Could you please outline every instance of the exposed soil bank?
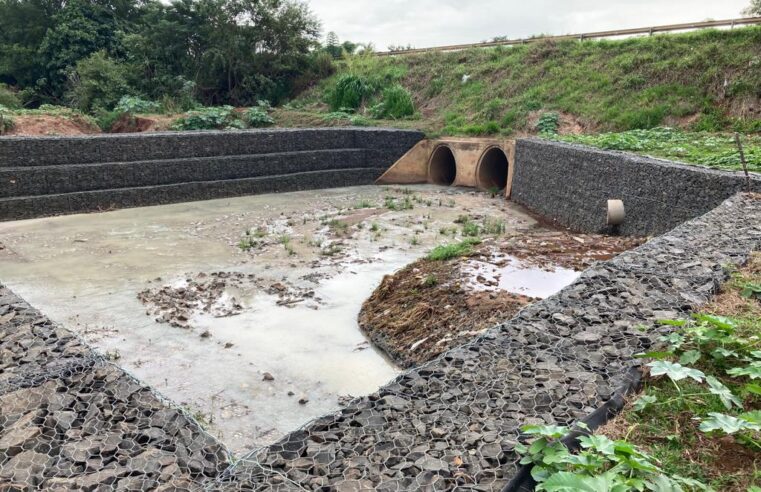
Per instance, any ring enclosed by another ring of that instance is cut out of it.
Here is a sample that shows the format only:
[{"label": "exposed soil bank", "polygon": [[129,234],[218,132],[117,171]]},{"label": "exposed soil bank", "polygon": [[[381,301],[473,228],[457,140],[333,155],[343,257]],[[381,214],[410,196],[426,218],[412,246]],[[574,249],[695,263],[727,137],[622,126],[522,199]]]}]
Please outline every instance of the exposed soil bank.
[{"label": "exposed soil bank", "polygon": [[638,246],[644,240],[633,238],[621,238],[596,235],[573,235],[569,233],[533,229],[486,241],[467,256],[446,261],[418,260],[392,275],[386,276],[370,298],[363,305],[359,318],[360,327],[376,345],[401,367],[409,367],[425,362],[455,346],[461,345],[499,323],[513,317],[520,309],[536,300],[553,294],[575,280],[579,272],[598,261],[607,260],[621,252]]}]

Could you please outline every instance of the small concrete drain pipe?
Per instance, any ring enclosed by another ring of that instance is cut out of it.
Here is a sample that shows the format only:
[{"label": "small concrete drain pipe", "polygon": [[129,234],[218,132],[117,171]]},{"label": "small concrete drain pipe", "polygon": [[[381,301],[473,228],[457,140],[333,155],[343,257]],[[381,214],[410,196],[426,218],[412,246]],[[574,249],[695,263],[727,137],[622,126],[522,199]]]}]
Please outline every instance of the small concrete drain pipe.
[{"label": "small concrete drain pipe", "polygon": [[612,200],[608,200],[607,205],[607,224],[611,226],[615,226],[620,225],[624,222],[625,218],[625,209],[623,201],[618,199],[614,199]]}]

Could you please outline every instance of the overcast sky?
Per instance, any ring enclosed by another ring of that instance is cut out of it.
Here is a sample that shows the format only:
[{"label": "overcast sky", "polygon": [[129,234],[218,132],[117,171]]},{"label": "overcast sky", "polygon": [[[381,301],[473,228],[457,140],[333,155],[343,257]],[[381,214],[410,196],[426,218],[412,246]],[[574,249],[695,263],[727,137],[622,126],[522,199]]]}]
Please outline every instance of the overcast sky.
[{"label": "overcast sky", "polygon": [[563,34],[622,28],[689,22],[737,17],[750,0],[514,0],[507,1],[491,0],[306,0],[323,23],[323,32],[336,31],[341,41],[372,42],[378,50],[385,50],[390,44],[420,47],[485,41],[496,36],[524,37],[536,34]]}]

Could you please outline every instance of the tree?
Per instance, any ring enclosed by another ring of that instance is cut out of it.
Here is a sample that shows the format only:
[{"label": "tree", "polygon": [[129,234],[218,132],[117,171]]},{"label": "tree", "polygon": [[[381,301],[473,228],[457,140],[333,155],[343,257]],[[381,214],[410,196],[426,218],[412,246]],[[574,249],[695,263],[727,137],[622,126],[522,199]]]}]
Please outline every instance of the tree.
[{"label": "tree", "polygon": [[335,32],[332,31],[327,34],[326,38],[325,51],[329,53],[334,59],[338,59],[342,57],[343,51],[343,47],[341,46],[339,38]]},{"label": "tree", "polygon": [[[93,63],[109,68],[116,66],[126,80],[128,89],[154,99],[179,97],[192,105],[195,97],[205,104],[224,104],[247,105],[264,98],[276,102],[290,95],[296,81],[311,69],[320,32],[320,24],[301,0],[172,0],[168,5],[158,0],[0,0],[0,82],[24,89],[22,93],[33,93],[31,104],[62,101],[65,92],[70,101],[89,101],[80,71]],[[85,103],[79,105],[96,107],[106,103]],[[86,59],[90,61],[80,68],[79,62]],[[91,55],[99,52],[104,53],[90,60]],[[114,79],[115,87],[124,87]]]},{"label": "tree", "polygon": [[751,4],[743,11],[743,15],[750,16],[761,16],[761,0],[751,0]]},{"label": "tree", "polygon": [[71,71],[69,75],[70,81],[70,87],[66,94],[67,101],[73,106],[85,112],[90,112],[96,110],[111,110],[123,95],[128,94],[130,90],[126,77],[126,67],[110,58],[105,51],[99,51],[77,62],[75,70]]},{"label": "tree", "polygon": [[120,52],[119,23],[113,9],[108,6],[85,0],[71,0],[53,16],[53,22],[42,40],[38,51],[45,75],[45,79],[38,89],[54,100],[60,99],[65,90],[69,73],[80,61],[101,50],[111,55]]}]

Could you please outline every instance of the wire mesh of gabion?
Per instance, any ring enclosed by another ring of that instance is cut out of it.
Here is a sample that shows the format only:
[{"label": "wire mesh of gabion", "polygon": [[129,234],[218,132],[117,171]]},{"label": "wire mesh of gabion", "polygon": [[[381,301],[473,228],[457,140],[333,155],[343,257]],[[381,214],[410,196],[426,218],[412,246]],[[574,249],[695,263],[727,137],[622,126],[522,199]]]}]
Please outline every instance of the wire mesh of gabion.
[{"label": "wire mesh of gabion", "polygon": [[632,355],[650,349],[670,327],[657,325],[656,320],[684,316],[713,295],[727,275],[721,265],[741,262],[761,244],[761,200],[737,195],[712,212],[615,259],[587,270],[576,282],[552,297],[527,307],[515,317],[477,339],[401,376],[371,395],[357,399],[339,412],[314,420],[273,445],[254,451],[231,464],[225,449],[179,409],[91,351],[71,333],[53,324],[5,288],[0,288],[0,482],[10,490],[301,490],[350,491],[502,490],[519,471],[514,445],[523,440],[519,427],[532,423],[573,424],[631,388],[638,363]]},{"label": "wire mesh of gabion", "polygon": [[519,471],[514,446],[523,439],[519,427],[533,423],[571,424],[584,419],[615,395],[630,390],[636,379],[630,376],[639,365],[632,355],[649,350],[670,328],[656,324],[657,320],[681,317],[713,296],[727,275],[721,265],[742,262],[761,244],[761,200],[739,195],[707,215],[586,272],[573,284],[552,297],[523,309],[516,317],[466,345],[447,352],[434,361],[407,372],[372,395],[358,399],[342,411],[320,418],[271,446],[251,453],[223,474],[214,487],[226,490],[369,490],[392,491],[421,490],[502,490]]},{"label": "wire mesh of gabion", "polygon": [[6,490],[201,490],[205,482],[217,476],[228,465],[228,456],[223,446],[205,433],[192,419],[115,366],[102,359],[68,331],[55,325],[5,288],[0,288],[0,481]]}]

